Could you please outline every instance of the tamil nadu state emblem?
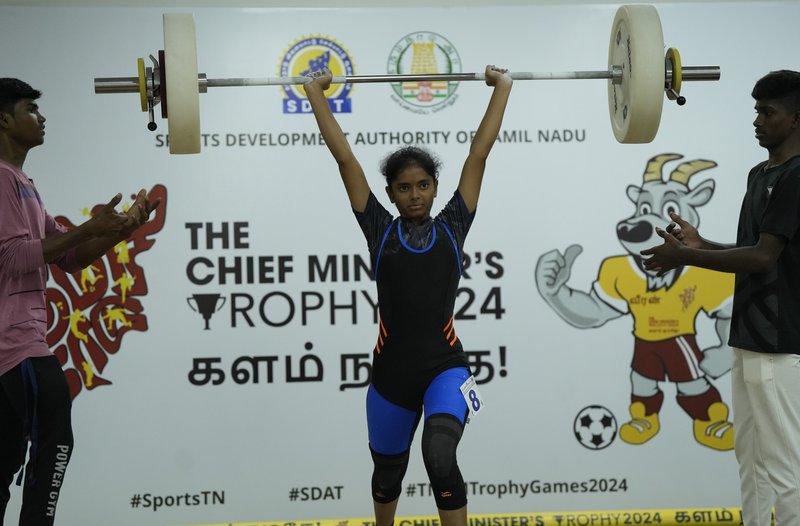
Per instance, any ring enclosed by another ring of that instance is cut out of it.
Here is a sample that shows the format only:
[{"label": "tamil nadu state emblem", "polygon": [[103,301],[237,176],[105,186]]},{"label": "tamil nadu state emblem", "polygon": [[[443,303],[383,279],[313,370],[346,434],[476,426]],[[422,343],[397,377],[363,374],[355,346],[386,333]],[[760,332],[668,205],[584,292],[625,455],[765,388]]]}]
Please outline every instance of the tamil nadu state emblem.
[{"label": "tamil nadu state emblem", "polygon": [[[314,71],[327,67],[334,77],[339,76],[350,76],[354,74],[354,69],[352,61],[349,55],[341,45],[328,37],[313,36],[298,40],[285,52],[280,64],[279,72],[280,76],[305,76]],[[289,85],[281,87],[284,92],[283,113],[311,113],[311,108],[302,85]],[[351,113],[351,101],[349,96],[353,88],[353,84],[332,84],[325,94],[334,113]]]},{"label": "tamil nadu state emblem", "polygon": [[[389,74],[405,75],[461,73],[461,60],[454,46],[444,37],[433,32],[421,31],[406,35],[395,44],[389,56],[387,70]],[[409,111],[426,114],[432,111],[438,111],[454,103],[456,98],[455,91],[459,85],[457,81],[443,81],[396,82],[391,84],[394,91],[393,100]]]}]

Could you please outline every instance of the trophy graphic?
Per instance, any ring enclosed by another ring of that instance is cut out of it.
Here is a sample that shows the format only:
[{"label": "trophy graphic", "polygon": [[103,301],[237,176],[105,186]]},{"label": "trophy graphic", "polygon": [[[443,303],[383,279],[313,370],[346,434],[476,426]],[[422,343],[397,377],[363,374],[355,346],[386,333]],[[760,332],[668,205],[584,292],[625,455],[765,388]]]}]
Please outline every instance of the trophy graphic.
[{"label": "trophy graphic", "polygon": [[[191,297],[187,298],[187,302],[192,310],[201,314],[205,322],[205,326],[204,330],[209,330],[209,322],[213,314],[218,311],[224,306],[226,298],[218,294],[195,294]],[[221,297],[222,301],[218,306],[217,304]],[[192,305],[192,301],[194,301],[194,306]]]}]

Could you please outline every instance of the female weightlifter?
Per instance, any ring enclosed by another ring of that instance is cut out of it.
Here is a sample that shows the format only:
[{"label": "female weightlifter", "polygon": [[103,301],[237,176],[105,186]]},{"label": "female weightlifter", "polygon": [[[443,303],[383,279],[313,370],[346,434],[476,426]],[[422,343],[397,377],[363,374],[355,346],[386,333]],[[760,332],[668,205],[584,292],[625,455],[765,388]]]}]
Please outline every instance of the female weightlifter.
[{"label": "female weightlifter", "polygon": [[487,158],[499,132],[513,81],[506,70],[488,66],[485,71],[486,84],[493,87],[493,92],[462,169],[458,187],[442,211],[433,219],[430,214],[438,186],[439,161],[418,147],[404,147],[386,157],[380,168],[387,181],[386,192],[400,215],[395,220],[372,193],[363,170],[323,95],[333,79],[328,69],[313,73],[304,87],[322,136],[336,162],[352,208],[366,238],[377,288],[380,318],[378,340],[373,353],[372,379],[366,399],[369,445],[374,465],[372,484],[376,526],[392,525],[415,431],[424,411],[422,454],[443,526],[463,526],[467,525],[466,492],[455,454],[469,409],[459,387],[470,378],[467,359],[453,325],[455,298],[461,271],[462,247],[476,210]]}]

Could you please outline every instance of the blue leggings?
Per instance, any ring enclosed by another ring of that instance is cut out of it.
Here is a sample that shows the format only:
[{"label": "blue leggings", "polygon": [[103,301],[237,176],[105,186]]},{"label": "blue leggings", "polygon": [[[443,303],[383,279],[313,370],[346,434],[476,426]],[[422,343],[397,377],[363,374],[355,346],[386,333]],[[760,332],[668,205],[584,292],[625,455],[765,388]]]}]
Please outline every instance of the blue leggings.
[{"label": "blue leggings", "polygon": [[419,411],[413,411],[399,406],[387,400],[370,384],[366,401],[369,441],[372,451],[385,455],[394,455],[408,451],[423,408],[426,420],[436,414],[448,414],[454,416],[463,427],[468,409],[459,387],[471,376],[468,370],[465,366],[446,370],[434,378],[424,393],[423,406]]}]

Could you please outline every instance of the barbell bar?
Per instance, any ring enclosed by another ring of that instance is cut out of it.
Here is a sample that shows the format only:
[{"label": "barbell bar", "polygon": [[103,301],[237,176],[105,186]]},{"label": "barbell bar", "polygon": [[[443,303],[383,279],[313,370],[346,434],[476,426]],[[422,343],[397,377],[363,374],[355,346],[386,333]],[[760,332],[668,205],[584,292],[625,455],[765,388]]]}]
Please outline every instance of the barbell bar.
[{"label": "barbell bar", "polygon": [[[513,80],[567,80],[608,79],[608,97],[610,120],[615,137],[619,143],[644,143],[652,141],[659,127],[664,96],[683,106],[685,99],[680,93],[684,81],[714,81],[720,78],[720,66],[683,66],[677,48],[668,48],[664,57],[664,42],[660,19],[654,5],[624,5],[618,8],[612,27],[609,49],[607,70],[551,72],[509,72]],[[164,49],[157,58],[150,54],[153,67],[145,67],[143,59],[138,59],[138,76],[95,78],[95,94],[138,93],[143,111],[149,112],[148,130],[155,130],[154,109],[160,102],[162,116],[168,123],[170,154],[198,153],[201,149],[199,95],[209,88],[301,85],[310,81],[309,77],[302,76],[210,79],[197,71],[196,37],[193,17],[190,13],[163,14],[164,36]],[[484,81],[485,73],[428,73],[424,74],[364,75],[334,76],[331,84],[358,83],[393,83],[439,81]]]}]

